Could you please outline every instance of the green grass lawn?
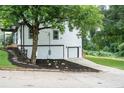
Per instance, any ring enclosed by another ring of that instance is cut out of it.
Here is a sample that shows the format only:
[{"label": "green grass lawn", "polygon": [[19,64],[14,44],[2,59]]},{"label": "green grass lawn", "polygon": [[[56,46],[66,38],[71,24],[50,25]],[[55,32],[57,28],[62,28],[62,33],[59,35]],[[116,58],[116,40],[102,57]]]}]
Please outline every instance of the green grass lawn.
[{"label": "green grass lawn", "polygon": [[86,55],[85,58],[90,60],[98,64],[99,64],[112,67],[124,70],[124,59],[122,58],[123,59],[117,58],[106,57],[102,57],[94,56]]},{"label": "green grass lawn", "polygon": [[8,57],[8,53],[4,51],[0,50],[0,68],[13,68],[17,66],[11,64],[11,62],[9,62]]}]

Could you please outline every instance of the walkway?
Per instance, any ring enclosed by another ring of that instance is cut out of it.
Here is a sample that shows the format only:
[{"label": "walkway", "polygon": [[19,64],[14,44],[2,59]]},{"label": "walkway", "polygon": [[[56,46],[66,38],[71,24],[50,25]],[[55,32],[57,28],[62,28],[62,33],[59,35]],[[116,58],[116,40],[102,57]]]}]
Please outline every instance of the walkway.
[{"label": "walkway", "polygon": [[113,73],[120,74],[124,74],[124,70],[122,70],[110,67],[97,64],[89,60],[82,58],[72,58],[68,59],[65,59],[68,61],[79,64],[85,66],[93,68],[104,72]]}]

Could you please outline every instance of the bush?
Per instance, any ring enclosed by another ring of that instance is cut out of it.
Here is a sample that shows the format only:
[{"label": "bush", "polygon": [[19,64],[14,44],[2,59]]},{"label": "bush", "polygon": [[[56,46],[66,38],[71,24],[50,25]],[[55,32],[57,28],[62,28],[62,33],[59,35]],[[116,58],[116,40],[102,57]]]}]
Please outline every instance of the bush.
[{"label": "bush", "polygon": [[112,53],[118,52],[118,43],[112,43],[110,46],[110,52],[114,52]]},{"label": "bush", "polygon": [[99,54],[99,56],[114,56],[114,54],[110,52],[100,51]]},{"label": "bush", "polygon": [[119,57],[123,57],[124,55],[124,51],[120,51],[115,54],[115,55]]},{"label": "bush", "polygon": [[118,48],[120,51],[124,51],[124,43],[121,43],[118,47]]},{"label": "bush", "polygon": [[110,48],[107,46],[105,46],[103,49],[103,51],[108,51],[106,52],[110,51]]},{"label": "bush", "polygon": [[88,43],[83,46],[85,50],[90,50],[94,51],[98,50],[96,44],[95,44],[91,42],[86,42]]},{"label": "bush", "polygon": [[100,51],[90,51],[86,50],[85,49],[84,54],[88,55],[97,56],[114,56],[114,54],[110,52]]},{"label": "bush", "polygon": [[90,51],[86,50],[85,49],[84,54],[89,55],[97,56],[98,55],[98,51]]},{"label": "bush", "polygon": [[115,53],[117,57],[118,56],[123,57],[124,55],[124,43],[122,43],[118,46],[119,52]]}]

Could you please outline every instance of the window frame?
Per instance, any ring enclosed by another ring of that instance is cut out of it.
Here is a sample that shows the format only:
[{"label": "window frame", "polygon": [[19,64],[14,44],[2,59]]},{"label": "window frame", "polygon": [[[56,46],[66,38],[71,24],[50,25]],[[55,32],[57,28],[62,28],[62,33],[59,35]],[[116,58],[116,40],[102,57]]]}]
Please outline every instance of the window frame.
[{"label": "window frame", "polygon": [[59,31],[57,30],[53,30],[53,40],[59,40]]},{"label": "window frame", "polygon": [[28,38],[31,39],[33,38],[33,34],[29,29],[28,34]]}]

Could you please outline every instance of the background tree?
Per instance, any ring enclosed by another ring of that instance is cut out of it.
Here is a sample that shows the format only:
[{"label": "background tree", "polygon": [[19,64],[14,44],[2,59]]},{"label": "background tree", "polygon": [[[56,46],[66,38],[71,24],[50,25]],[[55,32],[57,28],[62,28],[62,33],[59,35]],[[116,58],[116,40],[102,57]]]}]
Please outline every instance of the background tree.
[{"label": "background tree", "polygon": [[[110,6],[109,10],[103,10],[104,16],[105,14],[104,25],[104,30],[103,30],[100,32],[96,33],[96,35],[94,37],[95,42],[98,44],[99,44],[99,46],[104,46],[102,47],[101,48],[101,49],[107,46],[108,47],[109,47],[111,52],[117,52],[117,48],[119,44],[121,44],[124,40],[124,15],[123,17],[124,13],[124,6],[118,5],[120,6],[115,5],[117,6]],[[99,41],[103,41],[103,42],[98,42],[98,37],[99,39]],[[101,43],[103,44],[101,45],[100,43]],[[113,49],[114,48],[116,49]]]},{"label": "background tree", "polygon": [[31,59],[31,63],[35,64],[36,62],[36,53],[37,49],[38,37],[39,31],[42,31],[43,29],[52,28],[56,28],[60,30],[62,32],[64,32],[65,24],[66,23],[67,23],[70,30],[70,31],[74,29],[75,28],[80,30],[80,34],[84,37],[87,32],[88,31],[94,28],[94,29],[97,27],[101,27],[102,23],[102,20],[103,16],[100,11],[98,7],[96,6],[40,6],[34,5],[36,6],[0,6],[0,22],[1,22],[3,26],[7,28],[13,26],[11,25],[15,25],[17,30],[19,25],[17,24],[20,22],[22,22],[29,27],[30,30],[33,34],[33,43]]}]

